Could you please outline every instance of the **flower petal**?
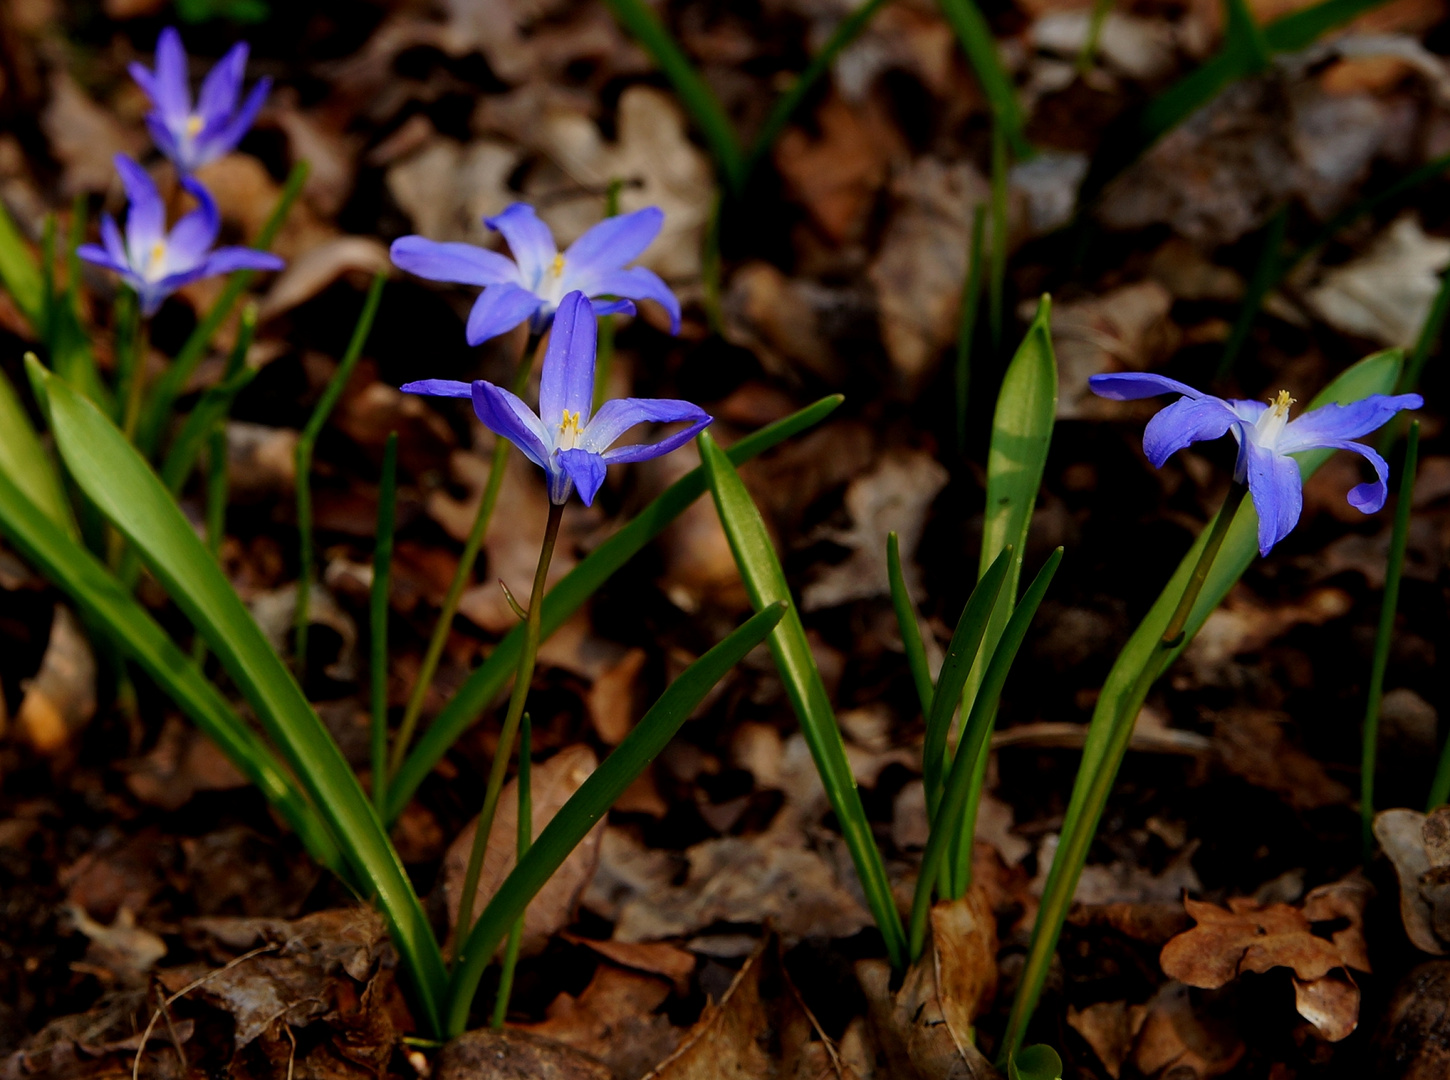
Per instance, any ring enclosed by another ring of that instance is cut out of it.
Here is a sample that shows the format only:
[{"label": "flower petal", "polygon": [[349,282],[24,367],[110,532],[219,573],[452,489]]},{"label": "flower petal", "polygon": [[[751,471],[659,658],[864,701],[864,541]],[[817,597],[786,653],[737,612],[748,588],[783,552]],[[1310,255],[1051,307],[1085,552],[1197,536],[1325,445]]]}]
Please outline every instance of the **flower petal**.
[{"label": "flower petal", "polygon": [[520,283],[529,288],[536,288],[544,272],[551,267],[558,252],[550,230],[538,217],[533,207],[525,203],[514,203],[498,215],[484,219],[486,225],[503,234],[519,267]]},{"label": "flower petal", "polygon": [[158,95],[158,90],[155,77],[151,70],[138,62],[133,61],[128,66],[128,71],[132,78],[148,97],[154,108]]},{"label": "flower petal", "polygon": [[649,207],[630,213],[604,219],[584,232],[564,253],[566,269],[582,275],[592,272],[616,269],[634,260],[645,250],[658,234],[664,221],[664,212],[656,207]]},{"label": "flower petal", "polygon": [[1217,398],[1205,396],[1201,398],[1182,397],[1157,413],[1145,427],[1143,442],[1144,451],[1155,467],[1161,467],[1172,454],[1194,442],[1214,440],[1221,437],[1234,425],[1240,422],[1240,417],[1224,402]]},{"label": "flower petal", "polygon": [[1327,404],[1291,420],[1279,438],[1278,445],[1282,452],[1291,452],[1319,447],[1336,446],[1345,440],[1350,440],[1369,433],[1381,427],[1401,410],[1422,408],[1424,399],[1418,394],[1373,395],[1349,404]]},{"label": "flower petal", "polygon": [[203,272],[198,276],[210,276],[230,273],[237,270],[278,271],[285,267],[285,261],[274,254],[253,249],[233,246],[220,248],[210,254],[200,268]]},{"label": "flower petal", "polygon": [[556,313],[542,366],[539,400],[539,416],[546,426],[559,424],[565,412],[577,413],[579,424],[588,424],[593,398],[597,341],[596,321],[592,306],[583,293],[575,291],[568,294],[562,299]]},{"label": "flower petal", "polygon": [[557,455],[560,471],[572,482],[585,506],[592,506],[593,499],[605,478],[607,470],[605,461],[600,455],[580,448],[560,451]]},{"label": "flower petal", "polygon": [[671,321],[671,333],[678,333],[681,320],[681,312],[678,299],[662,279],[652,271],[642,267],[635,267],[606,272],[599,275],[591,282],[586,290],[590,295],[612,295],[637,300],[653,300],[666,309]]},{"label": "flower petal", "polygon": [[1347,493],[1347,501],[1356,508],[1367,514],[1377,513],[1384,505],[1388,492],[1387,482],[1389,470],[1387,464],[1381,455],[1369,447],[1353,441],[1346,440],[1320,443],[1316,447],[1346,450],[1363,456],[1375,470],[1378,480],[1357,485]]},{"label": "flower petal", "polygon": [[127,249],[133,258],[145,255],[154,244],[166,239],[165,208],[156,186],[147,172],[136,162],[124,154],[116,154],[114,160],[129,202],[126,226]]},{"label": "flower petal", "polygon": [[508,331],[530,317],[543,302],[532,293],[511,283],[489,285],[479,296],[470,312],[466,327],[466,341],[475,346],[488,339]]},{"label": "flower petal", "polygon": [[1258,536],[1260,554],[1265,555],[1291,531],[1300,518],[1302,507],[1302,482],[1298,464],[1294,459],[1261,447],[1249,440],[1244,440],[1247,478],[1254,507],[1259,517]]},{"label": "flower petal", "polygon": [[[671,399],[651,399],[625,398],[606,401],[583,433],[580,442],[584,448],[601,454],[607,463],[643,461],[665,454],[688,441],[712,421],[712,417],[691,402]],[[691,425],[654,444],[636,444],[610,449],[611,445],[629,429],[640,423],[669,423],[686,421]]]},{"label": "flower petal", "polygon": [[185,216],[172,228],[168,242],[168,254],[176,265],[194,265],[202,261],[215,242],[220,229],[220,217],[215,202],[206,188],[194,179],[183,177],[181,182],[185,188],[198,202],[198,208]]},{"label": "flower petal", "polygon": [[217,121],[229,118],[235,108],[241,89],[249,53],[247,42],[237,42],[208,73],[204,79],[198,95],[196,112],[206,126],[210,126]]},{"label": "flower petal", "polygon": [[512,261],[497,253],[475,245],[457,242],[437,242],[414,234],[394,241],[390,249],[391,260],[399,268],[428,280],[482,286],[505,283],[518,284],[518,269]]},{"label": "flower petal", "polygon": [[1088,381],[1090,389],[1099,396],[1115,400],[1134,400],[1166,393],[1178,393],[1195,399],[1209,396],[1182,382],[1151,373],[1131,372],[1090,376]]},{"label": "flower petal", "polygon": [[632,301],[625,299],[607,300],[591,299],[591,306],[596,317],[607,315],[622,314],[633,316],[636,312],[636,306]]},{"label": "flower petal", "polygon": [[270,77],[263,77],[256,83],[239,110],[224,122],[214,125],[209,123],[199,141],[196,167],[222,156],[234,149],[250,128],[269,94],[272,83]]},{"label": "flower petal", "polygon": [[437,379],[428,379],[405,383],[399,389],[403,392],[421,395],[457,398],[472,398],[473,394],[472,383],[464,381]]},{"label": "flower petal", "polygon": [[127,250],[123,237],[113,217],[108,213],[104,213],[101,218],[100,229],[103,244],[106,252],[115,263],[125,266],[129,263]]},{"label": "flower petal", "polygon": [[99,245],[87,243],[77,247],[76,253],[79,258],[85,261],[123,274],[127,273],[129,269],[125,262],[115,259],[107,249]]},{"label": "flower petal", "polygon": [[472,383],[471,390],[476,415],[489,430],[513,443],[532,461],[549,472],[548,460],[551,453],[551,442],[540,420],[523,401],[509,391],[486,381],[480,380]]},{"label": "flower petal", "polygon": [[153,141],[162,154],[184,171],[181,160],[183,154],[181,145],[175,137],[173,131],[158,114],[153,112],[146,115],[145,122]]},{"label": "flower petal", "polygon": [[191,98],[189,86],[188,61],[179,33],[174,27],[166,27],[161,32],[156,45],[153,106],[169,121],[183,123],[191,111]]}]

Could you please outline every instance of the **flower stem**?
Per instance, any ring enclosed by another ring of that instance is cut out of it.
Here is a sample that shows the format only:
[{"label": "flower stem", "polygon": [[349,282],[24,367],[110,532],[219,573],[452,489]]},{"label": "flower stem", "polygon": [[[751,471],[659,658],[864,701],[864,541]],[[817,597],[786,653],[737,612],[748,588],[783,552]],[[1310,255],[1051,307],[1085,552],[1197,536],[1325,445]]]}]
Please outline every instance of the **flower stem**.
[{"label": "flower stem", "polygon": [[479,877],[490,831],[503,785],[514,738],[518,730],[534,669],[540,636],[542,609],[549,567],[557,539],[563,512],[563,505],[551,503],[544,536],[529,603],[524,640],[507,711],[491,767],[463,885],[455,937],[455,966],[463,962],[462,948],[472,926]]},{"label": "flower stem", "polygon": [[1211,529],[1181,597],[1155,649],[1139,671],[1110,732],[1108,745],[1097,760],[1113,764],[1097,770],[1092,776],[1081,814],[1065,824],[1043,895],[1022,975],[999,1051],[1001,1063],[1020,1048],[1046,978],[1059,936],[1090,848],[1143,702],[1183,641],[1185,627],[1215,559],[1249,489],[1234,482]]},{"label": "flower stem", "polygon": [[[532,841],[531,756],[531,727],[529,715],[524,713],[520,732],[517,801],[516,866],[530,850]],[[511,927],[501,968],[499,984],[489,1026],[497,1030],[503,1027],[511,994],[524,929],[525,913],[520,913]]]},{"label": "flower stem", "polygon": [[[457,568],[442,606],[393,743],[389,766],[389,777],[395,776],[402,765],[416,730],[428,689],[431,685],[465,588],[472,582],[476,561],[498,499],[512,446],[506,439],[499,437],[495,445],[487,484]],[[538,349],[540,336],[530,335],[512,386],[514,393],[521,393],[526,387]]]}]

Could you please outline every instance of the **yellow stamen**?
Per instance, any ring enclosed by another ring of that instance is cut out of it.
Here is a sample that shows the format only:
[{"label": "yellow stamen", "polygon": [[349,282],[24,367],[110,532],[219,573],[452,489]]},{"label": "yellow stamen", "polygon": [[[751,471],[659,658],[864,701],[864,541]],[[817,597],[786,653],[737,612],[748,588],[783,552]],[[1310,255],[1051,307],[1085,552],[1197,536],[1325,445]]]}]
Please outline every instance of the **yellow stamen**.
[{"label": "yellow stamen", "polygon": [[554,258],[551,269],[553,276],[558,277],[562,276],[565,264],[565,260],[563,254],[559,253]]},{"label": "yellow stamen", "polygon": [[581,432],[580,415],[579,411],[572,411],[564,410],[562,416],[560,427],[560,432],[561,436],[566,435],[572,432],[576,437]]},{"label": "yellow stamen", "polygon": [[202,118],[196,115],[192,115],[188,117],[185,127],[185,130],[188,137],[195,138],[201,131],[204,125]]},{"label": "yellow stamen", "polygon": [[158,265],[164,260],[166,252],[166,246],[164,242],[157,240],[152,247],[150,253],[149,265],[153,267]]},{"label": "yellow stamen", "polygon": [[1295,403],[1297,399],[1292,398],[1287,390],[1279,390],[1277,397],[1269,402],[1276,416],[1282,417],[1287,415],[1291,405]]}]

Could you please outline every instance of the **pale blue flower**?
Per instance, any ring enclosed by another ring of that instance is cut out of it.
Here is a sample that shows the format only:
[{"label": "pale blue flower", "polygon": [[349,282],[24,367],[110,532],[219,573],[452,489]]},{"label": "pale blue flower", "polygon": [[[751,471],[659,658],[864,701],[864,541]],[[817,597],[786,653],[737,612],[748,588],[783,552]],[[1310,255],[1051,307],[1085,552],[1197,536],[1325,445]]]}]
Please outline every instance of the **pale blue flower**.
[{"label": "pale blue flower", "polygon": [[[575,487],[584,503],[591,506],[609,464],[650,460],[685,444],[713,420],[694,404],[676,399],[609,399],[592,416],[597,336],[595,313],[584,292],[574,291],[561,298],[541,369],[540,404],[537,414],[512,392],[487,381],[422,380],[403,385],[404,392],[471,399],[478,419],[494,433],[510,441],[546,473],[551,501],[562,505]],[[689,426],[654,443],[612,446],[630,428],[643,423],[686,422]]]},{"label": "pale blue flower", "polygon": [[1282,390],[1271,403],[1222,399],[1202,393],[1182,382],[1150,373],[1125,373],[1091,376],[1089,386],[1097,395],[1118,400],[1132,400],[1168,393],[1184,395],[1152,418],[1144,432],[1144,451],[1155,467],[1161,467],[1170,455],[1194,442],[1214,439],[1231,431],[1240,446],[1234,480],[1247,484],[1259,519],[1259,550],[1265,555],[1296,526],[1302,511],[1302,481],[1298,463],[1290,454],[1317,449],[1344,449],[1363,455],[1375,470],[1376,480],[1355,486],[1348,494],[1348,503],[1367,514],[1379,511],[1387,498],[1388,465],[1372,448],[1351,440],[1377,430],[1401,410],[1421,408],[1423,400],[1419,394],[1373,395],[1347,405],[1327,404],[1291,420],[1288,413],[1294,400]]},{"label": "pale blue flower", "polygon": [[663,212],[653,207],[605,219],[589,229],[561,254],[548,227],[528,204],[515,203],[498,215],[483,220],[507,239],[513,259],[481,247],[461,242],[439,242],[415,235],[398,238],[391,246],[392,261],[402,269],[431,280],[484,287],[467,320],[466,339],[471,346],[506,332],[528,319],[534,332],[545,330],[564,296],[576,289],[589,297],[614,296],[622,300],[593,302],[595,315],[634,311],[630,300],[654,300],[667,310],[674,334],[680,329],[680,305],[660,276],[643,267],[625,267],[647,248],[663,226]]}]

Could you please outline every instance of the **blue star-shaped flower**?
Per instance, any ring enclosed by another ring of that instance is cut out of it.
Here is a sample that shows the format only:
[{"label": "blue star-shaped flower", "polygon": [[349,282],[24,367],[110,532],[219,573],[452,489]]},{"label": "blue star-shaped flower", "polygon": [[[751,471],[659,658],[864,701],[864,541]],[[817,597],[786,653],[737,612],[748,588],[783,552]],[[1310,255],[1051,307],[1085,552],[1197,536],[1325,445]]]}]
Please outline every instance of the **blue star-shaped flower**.
[{"label": "blue star-shaped flower", "polygon": [[1327,404],[1290,420],[1288,412],[1294,400],[1282,390],[1272,403],[1220,399],[1175,380],[1146,372],[1091,376],[1089,386],[1097,395],[1116,400],[1134,400],[1171,392],[1184,396],[1152,417],[1144,432],[1144,451],[1155,467],[1161,467],[1170,455],[1194,442],[1214,439],[1232,431],[1239,447],[1234,480],[1247,484],[1259,519],[1259,552],[1265,556],[1298,522],[1302,508],[1302,482],[1298,464],[1290,455],[1313,449],[1344,449],[1363,455],[1373,466],[1377,480],[1355,486],[1348,494],[1348,502],[1366,514],[1377,512],[1386,501],[1388,465],[1372,448],[1351,440],[1378,429],[1401,410],[1420,408],[1424,403],[1420,394],[1376,395],[1345,405]]},{"label": "blue star-shaped flower", "polygon": [[199,208],[183,216],[168,233],[164,202],[148,173],[132,159],[118,153],[115,162],[130,202],[124,236],[109,213],[101,220],[102,245],[84,244],[76,252],[81,258],[117,272],[137,294],[143,315],[151,316],[171,293],[193,280],[241,269],[280,270],[285,263],[273,254],[242,247],[225,247],[213,250],[220,224],[216,204],[203,186],[190,177],[182,177],[182,185],[197,200]]},{"label": "blue star-shaped flower", "polygon": [[[609,464],[649,460],[678,448],[713,421],[710,416],[694,404],[680,400],[624,398],[606,401],[591,418],[596,354],[595,312],[583,291],[572,291],[561,299],[542,365],[539,410],[537,414],[513,393],[486,381],[421,380],[403,385],[402,391],[433,396],[471,398],[478,419],[494,433],[510,441],[547,474],[551,501],[562,505],[575,487],[586,506],[592,504]],[[611,447],[629,428],[644,423],[687,422],[689,426],[655,443]]]},{"label": "blue star-shaped flower", "polygon": [[507,239],[513,259],[468,243],[434,241],[416,235],[399,238],[391,246],[391,260],[402,269],[431,280],[484,287],[469,316],[466,328],[467,343],[475,346],[528,320],[536,333],[545,329],[566,294],[577,290],[590,297],[611,296],[625,298],[617,301],[593,301],[596,315],[634,311],[628,300],[654,300],[666,309],[676,334],[680,324],[680,303],[662,279],[648,268],[624,266],[639,256],[656,237],[664,221],[663,211],[652,207],[603,220],[585,232],[563,254],[558,251],[550,230],[527,203],[515,203],[500,214],[483,220]]},{"label": "blue star-shaped flower", "polygon": [[145,119],[156,146],[186,175],[233,150],[252,124],[269,91],[272,81],[265,77],[259,80],[245,100],[238,104],[250,47],[243,41],[233,46],[205,77],[195,107],[191,97],[188,74],[188,58],[177,30],[169,26],[160,33],[156,49],[155,72],[136,62],[129,65],[130,74],[151,100],[152,108]]}]

